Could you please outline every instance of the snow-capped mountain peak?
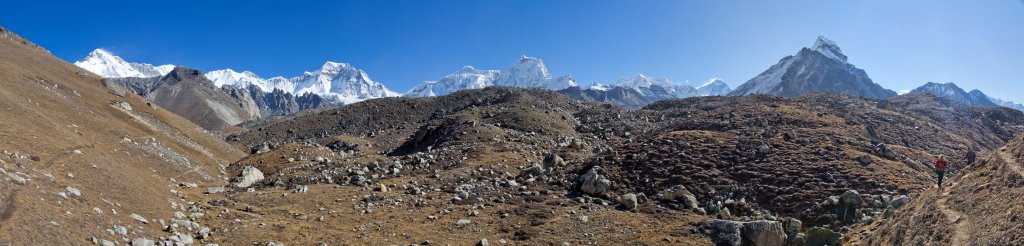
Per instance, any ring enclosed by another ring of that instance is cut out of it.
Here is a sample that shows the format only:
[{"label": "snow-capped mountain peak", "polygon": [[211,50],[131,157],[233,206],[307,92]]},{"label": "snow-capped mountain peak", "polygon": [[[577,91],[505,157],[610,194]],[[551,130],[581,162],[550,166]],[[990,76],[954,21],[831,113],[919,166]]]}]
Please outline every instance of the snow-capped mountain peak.
[{"label": "snow-capped mountain peak", "polygon": [[725,95],[732,91],[731,89],[725,82],[718,78],[712,78],[707,82],[696,88],[697,95],[702,96],[716,96]]},{"label": "snow-capped mountain peak", "polygon": [[646,76],[642,74],[637,74],[636,76],[620,78],[615,84],[619,86],[627,87],[637,89],[650,87],[654,85],[660,86],[666,88],[677,86],[674,82],[664,77],[652,77]]},{"label": "snow-capped mountain peak", "polygon": [[847,62],[846,56],[834,42],[820,35],[811,48],[802,48],[796,55],[786,56],[763,72],[734,89],[729,95],[739,96],[753,94],[767,94],[788,97],[794,97],[814,93],[837,93],[874,98],[887,98],[896,95],[896,92],[884,88],[871,80],[865,71]]},{"label": "snow-capped mountain peak", "polygon": [[75,65],[89,71],[106,78],[137,77],[155,77],[164,75],[170,72],[175,66],[169,65],[154,66],[150,64],[140,63],[130,63],[115,55],[103,49],[94,49],[87,57],[81,61],[75,61]]},{"label": "snow-capped mountain peak", "polygon": [[577,85],[574,79],[569,75],[559,77],[553,79],[547,68],[542,60],[537,58],[524,55],[520,57],[517,63],[504,70],[501,71],[496,81],[496,85],[503,86],[530,88],[545,88],[553,90],[558,90],[563,89]]},{"label": "snow-capped mountain peak", "polygon": [[832,59],[838,60],[843,62],[847,62],[847,57],[841,50],[837,44],[833,41],[823,36],[819,35],[817,39],[810,49],[818,52]]},{"label": "snow-capped mountain peak", "polygon": [[446,95],[460,90],[471,89],[478,89],[492,86],[499,73],[497,70],[480,70],[470,66],[464,66],[463,68],[451,74],[444,76],[440,81],[427,81],[409,90],[405,95],[408,97],[422,97]]},{"label": "snow-capped mountain peak", "polygon": [[372,80],[365,72],[354,67],[347,63],[341,63],[328,61],[324,63],[318,71],[312,72],[306,72],[303,76],[290,79],[295,85],[294,94],[299,95],[307,93],[311,93],[315,94],[344,103],[352,103],[367,99],[385,97],[398,96],[399,94],[389,90],[382,84]]},{"label": "snow-capped mountain peak", "polygon": [[977,106],[996,106],[996,103],[992,102],[987,95],[978,90],[974,90],[967,92],[953,82],[941,83],[928,82],[910,92],[917,93],[928,93],[936,96],[948,98],[968,105]]}]

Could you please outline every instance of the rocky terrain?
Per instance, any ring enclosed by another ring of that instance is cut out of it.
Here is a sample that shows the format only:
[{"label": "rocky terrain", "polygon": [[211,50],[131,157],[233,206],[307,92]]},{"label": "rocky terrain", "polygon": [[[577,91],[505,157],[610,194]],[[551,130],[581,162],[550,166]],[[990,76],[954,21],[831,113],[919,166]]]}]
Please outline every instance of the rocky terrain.
[{"label": "rocky terrain", "polygon": [[[654,103],[640,110],[628,111],[615,106],[578,101],[550,91],[493,87],[481,90],[467,90],[443,97],[377,99],[336,109],[304,113],[294,117],[246,124],[247,132],[228,137],[229,142],[254,154],[230,166],[228,172],[239,175],[249,169],[260,170],[263,179],[246,183],[250,193],[237,188],[210,197],[217,203],[256,214],[235,216],[241,223],[202,222],[233,234],[214,235],[214,239],[232,242],[271,240],[284,237],[289,241],[315,243],[357,242],[368,243],[476,242],[484,238],[514,243],[543,244],[606,242],[664,244],[728,244],[733,236],[770,234],[769,238],[813,243],[848,240],[857,226],[877,221],[909,201],[933,182],[930,164],[936,153],[959,157],[972,141],[987,151],[998,147],[1023,130],[1024,114],[1004,108],[977,108],[925,94],[912,94],[881,101],[831,94],[820,94],[791,99],[769,96],[695,98]],[[313,227],[329,229],[327,236],[302,233],[299,228]],[[962,162],[953,162],[954,170],[962,166]],[[330,203],[322,198],[339,196]]]},{"label": "rocky terrain", "polygon": [[[835,44],[823,38],[783,66],[807,66],[810,75],[774,66],[786,76],[820,82],[837,78],[854,87],[836,87],[846,94],[791,92],[787,81],[768,91],[785,92],[778,96],[741,90],[741,96],[713,96],[654,101],[641,96],[679,92],[656,80],[640,79],[642,89],[604,94],[569,88],[552,92],[523,74],[539,74],[559,90],[575,84],[569,77],[551,78],[539,59],[524,59],[495,79],[520,88],[496,86],[450,91],[444,96],[375,98],[331,109],[315,108],[318,100],[265,91],[250,81],[248,87],[216,87],[201,72],[178,66],[163,77],[107,80],[61,60],[13,33],[0,29],[0,198],[0,245],[198,245],[581,245],[785,245],[892,244],[935,245],[1016,244],[1020,158],[1024,157],[1024,113],[1004,107],[975,107],[952,99],[919,92],[890,97],[849,63]],[[343,77],[357,77],[358,84],[377,84],[351,65],[328,62],[319,72],[306,74],[306,85],[337,93]],[[935,189],[931,164],[939,153],[950,157],[950,184],[943,190]],[[969,167],[961,158],[972,144],[985,156]],[[285,117],[251,117],[268,112],[293,112]],[[186,119],[220,131],[218,138]],[[639,109],[594,102],[611,99]],[[284,103],[306,110],[268,106]],[[246,113],[252,121],[238,124]]]}]

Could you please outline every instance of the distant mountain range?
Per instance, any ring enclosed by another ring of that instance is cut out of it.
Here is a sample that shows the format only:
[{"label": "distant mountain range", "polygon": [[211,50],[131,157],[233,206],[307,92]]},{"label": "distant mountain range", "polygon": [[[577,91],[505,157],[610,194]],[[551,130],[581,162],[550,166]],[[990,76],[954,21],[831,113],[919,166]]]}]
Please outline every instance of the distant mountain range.
[{"label": "distant mountain range", "polygon": [[[784,57],[776,64],[732,90],[723,80],[714,78],[696,87],[675,82],[663,77],[652,77],[640,74],[619,79],[611,84],[597,83],[582,88],[569,74],[553,78],[542,59],[523,56],[510,66],[500,70],[484,70],[466,66],[435,81],[426,81],[401,94],[391,91],[383,84],[371,79],[367,73],[347,63],[326,62],[318,69],[291,78],[279,77],[263,78],[249,71],[238,72],[231,69],[210,71],[204,75],[214,85],[243,105],[255,105],[260,117],[285,115],[306,109],[348,104],[368,99],[399,96],[412,97],[444,96],[461,90],[500,86],[531,88],[541,88],[558,91],[576,99],[611,103],[632,109],[639,108],[656,101],[701,96],[738,96],[756,94],[765,94],[787,97],[795,97],[815,93],[838,93],[882,100],[897,95],[894,91],[884,88],[871,80],[865,71],[848,62],[848,58],[834,41],[820,35],[811,47],[802,48],[797,54]],[[175,66],[127,62],[107,51],[98,49],[74,64],[107,78],[158,77],[169,73]],[[1024,106],[1007,100],[992,98],[977,90],[966,92],[952,83],[943,84],[929,83],[912,91],[930,93],[975,106],[1003,106],[1024,110]],[[153,85],[125,83],[129,87],[143,92]]]},{"label": "distant mountain range", "polygon": [[967,92],[962,89],[953,82],[941,83],[928,82],[924,85],[913,90],[909,93],[929,93],[936,96],[948,98],[971,106],[988,107],[1001,106],[1024,111],[1024,105],[1018,104],[1010,101],[991,97],[976,89]]}]

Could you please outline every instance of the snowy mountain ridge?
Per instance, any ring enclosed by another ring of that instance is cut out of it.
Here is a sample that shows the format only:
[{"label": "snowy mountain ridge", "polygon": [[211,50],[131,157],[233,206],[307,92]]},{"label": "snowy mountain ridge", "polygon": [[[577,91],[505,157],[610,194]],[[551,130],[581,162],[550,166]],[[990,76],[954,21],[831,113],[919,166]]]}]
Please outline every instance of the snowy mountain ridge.
[{"label": "snowy mountain ridge", "polygon": [[[252,85],[269,94],[275,90],[280,90],[298,96],[308,93],[315,94],[335,103],[348,104],[368,99],[386,97],[392,97],[401,95],[388,89],[382,84],[373,80],[363,71],[358,69],[347,63],[342,63],[327,61],[318,70],[305,72],[300,76],[287,79],[283,77],[274,77],[265,79],[249,71],[238,72],[231,69],[226,69],[211,71],[205,74],[208,79],[213,82],[215,86],[220,87],[225,85],[240,89],[245,89]],[[143,63],[130,63],[115,55],[101,49],[96,49],[83,60],[74,64],[78,66],[106,78],[113,78],[136,77],[143,78],[164,76],[176,66],[171,65],[155,66]]]},{"label": "snowy mountain ridge", "polygon": [[141,63],[131,63],[127,62],[121,58],[112,54],[108,51],[101,49],[95,49],[83,60],[74,62],[75,65],[89,71],[106,78],[138,77],[142,78],[162,76],[168,73],[174,69],[175,65],[165,65],[155,66],[151,64]]},{"label": "snowy mountain ridge", "polygon": [[578,86],[574,79],[568,75],[553,78],[544,63],[541,59],[524,55],[520,57],[516,63],[503,70],[482,70],[469,66],[465,66],[461,69],[451,74],[445,76],[439,81],[426,81],[413,87],[403,96],[412,97],[443,96],[460,90],[485,88],[491,86],[503,86],[525,88],[543,88],[551,90],[559,90],[571,87]]}]

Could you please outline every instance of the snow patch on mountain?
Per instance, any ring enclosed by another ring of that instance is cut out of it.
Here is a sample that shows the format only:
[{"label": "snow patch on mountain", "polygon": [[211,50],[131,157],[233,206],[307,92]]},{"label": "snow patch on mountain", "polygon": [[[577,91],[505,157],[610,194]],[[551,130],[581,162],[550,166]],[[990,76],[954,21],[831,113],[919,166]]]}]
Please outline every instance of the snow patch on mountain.
[{"label": "snow patch on mountain", "polygon": [[776,93],[783,87],[779,86],[783,81],[783,77],[796,60],[796,56],[785,56],[779,63],[772,66],[769,69],[736,88],[734,91],[740,91],[744,93],[741,95],[760,94],[771,94]]},{"label": "snow patch on mountain", "polygon": [[131,63],[127,62],[120,57],[112,54],[108,51],[101,49],[95,49],[83,60],[74,62],[75,65],[89,71],[106,78],[112,78],[135,77],[143,78],[163,76],[174,69],[175,65],[167,65],[155,66],[151,64],[141,63]]}]

